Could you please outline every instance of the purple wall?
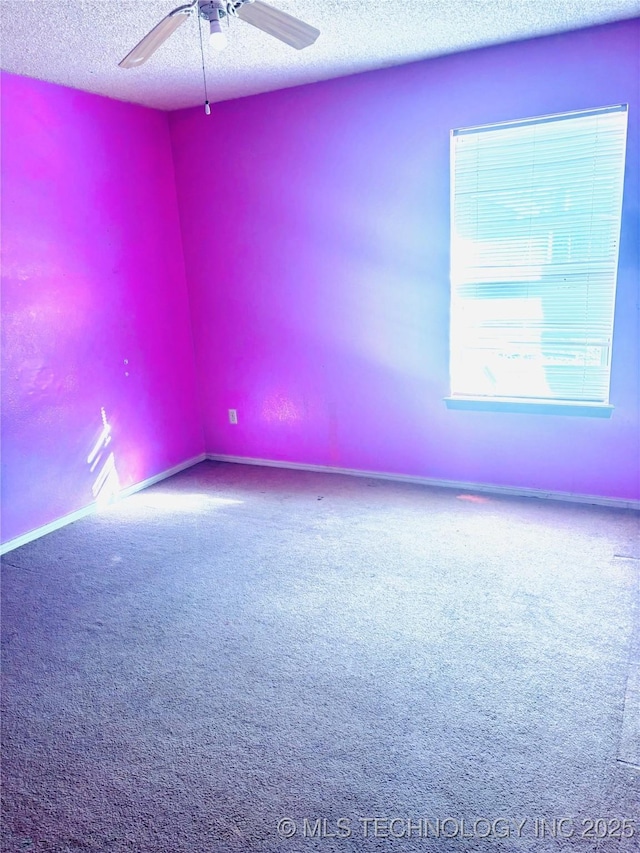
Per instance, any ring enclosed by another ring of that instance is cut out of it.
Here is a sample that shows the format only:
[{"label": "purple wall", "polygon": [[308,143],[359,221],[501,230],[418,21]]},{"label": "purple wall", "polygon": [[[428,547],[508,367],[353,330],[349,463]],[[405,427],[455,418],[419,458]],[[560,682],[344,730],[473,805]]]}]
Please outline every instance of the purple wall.
[{"label": "purple wall", "polygon": [[[170,120],[199,378],[203,399],[206,451],[412,475],[627,498],[640,498],[638,255],[639,200],[640,22],[636,21],[487,49],[215,105],[209,119],[200,108],[172,114]],[[620,103],[630,103],[630,119],[611,399],[616,408],[610,420],[561,416],[451,411],[441,402],[448,392],[449,130],[456,127]],[[229,407],[238,408],[239,426],[226,423]]]},{"label": "purple wall", "polygon": [[[2,77],[2,313],[3,317],[2,432],[2,493],[4,542],[94,502],[92,487],[109,473],[109,454],[113,452],[120,487],[130,486],[201,453],[203,448],[167,115],[5,73]],[[111,428],[111,442],[97,452],[93,472],[87,460],[102,431],[101,407]]]},{"label": "purple wall", "polygon": [[[101,482],[105,493],[112,483],[111,452],[121,488],[136,484],[204,451],[428,477],[640,499],[639,191],[640,21],[636,21],[484,50],[216,105],[209,119],[198,109],[167,115],[12,75],[2,74],[2,463],[3,543],[91,503]],[[620,102],[631,104],[612,385],[612,420],[447,410],[441,400],[448,393],[449,130],[454,127]],[[177,212],[172,143],[184,244],[184,261]],[[100,442],[103,409],[110,428],[110,443]],[[239,426],[226,423],[230,406],[239,410]],[[191,337],[184,263],[191,290]],[[204,413],[204,441],[197,385]]]}]

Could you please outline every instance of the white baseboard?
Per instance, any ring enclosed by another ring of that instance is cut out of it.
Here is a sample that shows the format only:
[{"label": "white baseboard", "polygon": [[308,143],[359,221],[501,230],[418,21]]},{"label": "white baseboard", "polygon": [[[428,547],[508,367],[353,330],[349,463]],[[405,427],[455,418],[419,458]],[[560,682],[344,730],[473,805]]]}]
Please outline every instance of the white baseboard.
[{"label": "white baseboard", "polygon": [[[121,491],[118,496],[118,501],[151,486],[205,460],[326,473],[331,473],[409,483],[468,492],[490,493],[518,497],[525,497],[613,507],[620,509],[640,510],[640,501],[619,498],[485,484],[445,480],[408,475],[309,464],[220,454],[207,454],[203,453]],[[5,554],[23,545],[98,511],[100,507],[95,502],[87,506],[0,545],[0,555]]]},{"label": "white baseboard", "polygon": [[207,454],[206,459],[214,461],[327,473],[331,473],[417,484],[440,488],[454,489],[459,491],[491,493],[519,497],[525,497],[614,507],[620,509],[629,509],[640,510],[640,500],[569,493],[565,492],[446,480],[407,475],[308,464],[219,454]]},{"label": "white baseboard", "polygon": [[[0,555],[4,554],[32,541],[82,518],[97,512],[100,508],[96,502],[69,514],[0,545]],[[154,484],[170,477],[205,460],[207,456],[203,453],[134,485],[126,487],[119,492],[117,500],[123,499]]]}]

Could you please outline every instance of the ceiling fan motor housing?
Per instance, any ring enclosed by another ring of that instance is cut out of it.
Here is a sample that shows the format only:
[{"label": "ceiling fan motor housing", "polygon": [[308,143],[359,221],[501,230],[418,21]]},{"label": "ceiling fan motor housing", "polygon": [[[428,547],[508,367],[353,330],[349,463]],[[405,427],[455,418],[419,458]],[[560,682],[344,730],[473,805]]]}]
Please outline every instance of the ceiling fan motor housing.
[{"label": "ceiling fan motor housing", "polygon": [[223,0],[205,0],[199,3],[199,15],[204,19],[210,22],[212,20],[222,20],[227,14],[227,3]]}]

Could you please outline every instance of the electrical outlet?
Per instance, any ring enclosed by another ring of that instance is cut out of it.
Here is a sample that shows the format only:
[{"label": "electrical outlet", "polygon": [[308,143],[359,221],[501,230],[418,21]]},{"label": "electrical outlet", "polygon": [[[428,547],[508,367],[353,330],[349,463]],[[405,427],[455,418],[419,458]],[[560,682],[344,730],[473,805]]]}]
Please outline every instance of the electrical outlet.
[{"label": "electrical outlet", "polygon": [[228,412],[229,423],[234,425],[238,423],[237,409],[229,409]]}]

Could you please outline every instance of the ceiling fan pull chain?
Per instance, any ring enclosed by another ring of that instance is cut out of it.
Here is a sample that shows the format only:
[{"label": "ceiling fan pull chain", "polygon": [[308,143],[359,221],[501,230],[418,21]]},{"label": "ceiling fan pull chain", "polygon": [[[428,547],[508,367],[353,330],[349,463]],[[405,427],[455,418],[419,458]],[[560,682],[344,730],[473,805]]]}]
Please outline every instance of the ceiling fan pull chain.
[{"label": "ceiling fan pull chain", "polygon": [[211,115],[211,110],[208,98],[206,75],[202,34],[201,16],[198,13],[198,23],[200,44],[202,61],[203,78],[205,98],[204,110],[206,115]]}]

